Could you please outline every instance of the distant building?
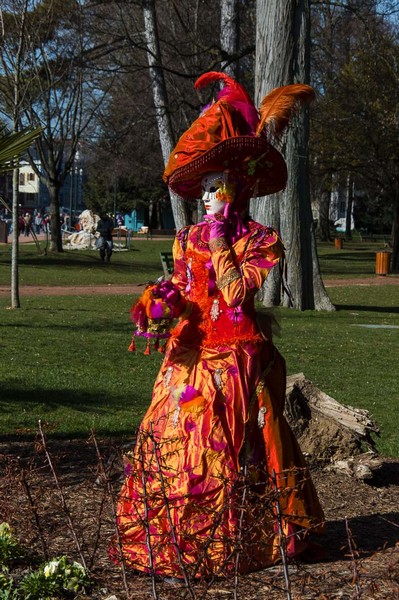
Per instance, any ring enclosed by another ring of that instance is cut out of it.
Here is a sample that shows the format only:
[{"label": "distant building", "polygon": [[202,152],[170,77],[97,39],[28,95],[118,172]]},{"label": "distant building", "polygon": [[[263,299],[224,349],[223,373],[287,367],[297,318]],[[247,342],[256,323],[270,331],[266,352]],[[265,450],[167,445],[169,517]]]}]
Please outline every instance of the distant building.
[{"label": "distant building", "polygon": [[[23,160],[19,170],[19,203],[22,209],[41,210],[48,209],[50,201],[47,186],[42,182],[30,163]],[[86,208],[84,203],[83,192],[84,175],[83,164],[80,158],[78,151],[75,156],[75,160],[74,165],[65,180],[60,190],[59,202],[61,211],[79,214]],[[12,177],[8,175],[8,184],[4,183],[0,179],[0,190],[5,187],[8,192],[3,194],[11,203],[12,195]],[[36,168],[40,173],[41,167],[41,162],[37,159],[35,162]]]}]

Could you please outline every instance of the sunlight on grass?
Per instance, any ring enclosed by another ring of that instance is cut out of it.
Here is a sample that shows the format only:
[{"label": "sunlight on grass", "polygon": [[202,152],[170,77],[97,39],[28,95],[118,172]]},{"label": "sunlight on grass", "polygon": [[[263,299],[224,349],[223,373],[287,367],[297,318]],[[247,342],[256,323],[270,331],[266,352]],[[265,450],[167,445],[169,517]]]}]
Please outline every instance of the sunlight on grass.
[{"label": "sunlight on grass", "polygon": [[[95,285],[130,284],[143,283],[149,280],[154,280],[163,274],[159,253],[163,251],[171,251],[173,240],[143,240],[133,241],[131,251],[113,252],[110,265],[101,263],[97,250],[68,250],[58,254],[39,255],[34,245],[24,244],[20,246],[20,285],[39,285],[43,286],[62,285],[76,286]],[[0,285],[9,285],[10,277],[10,267],[11,245],[1,247],[0,262]]]},{"label": "sunlight on grass", "polygon": [[[144,341],[136,354],[127,352],[132,330],[129,311],[133,299],[128,296],[24,297],[23,308],[15,311],[4,310],[8,302],[1,300],[1,362],[0,435],[33,434],[38,418],[48,422],[55,436],[86,436],[92,426],[102,435],[131,437],[149,404],[154,380],[163,356],[154,351],[149,358],[143,355]],[[370,329],[356,326],[360,324],[399,325],[398,290],[396,286],[363,287],[332,288],[330,292],[339,309],[336,313],[303,312],[281,309],[277,311],[282,327],[281,337],[275,339],[276,344],[286,358],[289,374],[302,372],[324,391],[343,403],[368,409],[381,426],[382,434],[378,444],[380,451],[398,457],[399,398],[397,382],[399,329]]]}]

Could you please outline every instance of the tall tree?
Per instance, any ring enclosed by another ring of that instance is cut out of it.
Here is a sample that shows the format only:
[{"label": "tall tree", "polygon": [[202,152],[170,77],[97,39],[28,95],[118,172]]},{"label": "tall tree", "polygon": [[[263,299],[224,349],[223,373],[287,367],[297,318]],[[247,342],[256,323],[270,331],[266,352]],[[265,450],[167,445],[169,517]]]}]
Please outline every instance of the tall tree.
[{"label": "tall tree", "polygon": [[[165,165],[175,144],[171,120],[169,112],[166,86],[162,66],[158,32],[157,18],[155,8],[155,0],[143,0],[143,6],[144,20],[150,76],[152,85],[154,102],[161,146]],[[185,208],[184,201],[170,191],[171,203],[176,227],[179,229],[187,224],[187,214]]]},{"label": "tall tree", "polygon": [[[9,54],[10,62],[6,61],[3,54],[0,57],[2,66],[5,70],[10,69],[9,90],[10,94],[9,99],[9,107],[13,130],[15,133],[19,131],[21,115],[21,103],[23,95],[22,84],[22,73],[24,65],[24,60],[23,55],[26,42],[25,36],[28,7],[28,0],[22,0],[19,5],[20,11],[19,18],[15,22],[16,29],[17,33],[13,49],[14,53],[10,54],[7,47],[5,51]],[[13,233],[12,242],[11,267],[11,308],[20,308],[19,285],[19,203],[18,198],[19,192],[18,188],[19,184],[19,172],[16,167],[13,172],[13,193],[12,216]],[[1,11],[2,33],[3,39],[5,35],[3,12]]]},{"label": "tall tree", "polygon": [[239,47],[239,4],[238,0],[221,0],[221,16],[220,37],[221,51],[225,56],[221,64],[222,69],[228,74],[233,77],[237,77],[238,73],[238,63],[232,60],[237,55]]},{"label": "tall tree", "polygon": [[[317,255],[310,200],[308,165],[308,151],[309,117],[307,112],[302,112],[298,119],[298,124],[287,133],[284,151],[288,169],[288,182],[285,191],[270,199],[265,199],[254,205],[256,218],[273,226],[280,230],[286,247],[287,271],[287,281],[290,294],[283,292],[283,303],[299,309],[335,310],[322,283]],[[297,82],[309,83],[310,47],[310,8],[308,0],[258,0],[257,5],[256,74],[255,86],[258,105],[266,93],[275,87]],[[264,301],[275,304],[278,299],[280,283],[276,274],[266,285],[266,292]]]},{"label": "tall tree", "polygon": [[[23,89],[21,93],[19,120],[22,124],[30,123],[43,126],[43,134],[36,146],[36,152],[30,155],[31,165],[47,188],[50,202],[51,230],[50,250],[59,252],[63,250],[60,226],[60,188],[73,167],[79,144],[92,121],[105,97],[104,92],[99,92],[94,76],[89,71],[91,44],[85,25],[85,5],[73,0],[26,0],[27,13],[24,26],[23,65]],[[1,87],[3,94],[2,110],[6,114],[10,113],[15,70],[14,59],[16,46],[21,33],[21,12],[24,8],[21,3],[7,2],[8,12],[3,14],[5,24],[2,50],[2,76]],[[41,160],[38,166],[37,157]]]}]

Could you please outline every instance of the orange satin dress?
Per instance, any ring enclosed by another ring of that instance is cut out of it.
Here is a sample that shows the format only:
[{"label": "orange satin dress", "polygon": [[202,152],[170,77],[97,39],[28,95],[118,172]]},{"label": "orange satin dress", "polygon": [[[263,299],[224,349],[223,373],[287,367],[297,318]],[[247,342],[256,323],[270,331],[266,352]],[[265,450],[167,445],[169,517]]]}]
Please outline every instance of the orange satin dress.
[{"label": "orange satin dress", "polygon": [[152,401],[140,427],[137,444],[126,465],[126,477],[119,499],[117,513],[120,542],[111,549],[111,555],[116,561],[122,550],[126,565],[138,570],[166,576],[225,576],[237,569],[242,572],[253,571],[270,565],[280,558],[278,541],[286,533],[287,552],[293,555],[301,545],[298,534],[310,528],[320,532],[324,515],[298,445],[283,415],[286,373],[284,359],[258,328],[253,298],[269,272],[282,256],[283,246],[275,231],[250,221],[249,231],[230,248],[220,247],[211,253],[209,247],[209,228],[201,224],[183,229],[178,233],[174,246],[175,269],[172,280],[192,306],[191,313],[176,326],[168,342],[164,360],[154,386]]}]

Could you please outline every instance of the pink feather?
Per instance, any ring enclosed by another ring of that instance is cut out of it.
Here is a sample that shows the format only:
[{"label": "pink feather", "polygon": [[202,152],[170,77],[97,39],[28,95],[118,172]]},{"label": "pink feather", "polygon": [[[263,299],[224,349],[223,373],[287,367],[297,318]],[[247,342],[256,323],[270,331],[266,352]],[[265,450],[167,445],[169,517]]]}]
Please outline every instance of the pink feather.
[{"label": "pink feather", "polygon": [[194,88],[197,89],[204,87],[216,81],[223,81],[224,87],[218,94],[217,99],[226,98],[231,104],[235,101],[240,101],[246,103],[253,104],[251,99],[243,87],[231,77],[224,73],[212,71],[205,73],[198,78],[194,84]]}]

